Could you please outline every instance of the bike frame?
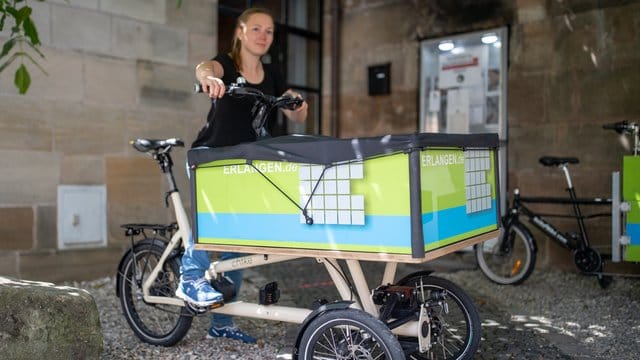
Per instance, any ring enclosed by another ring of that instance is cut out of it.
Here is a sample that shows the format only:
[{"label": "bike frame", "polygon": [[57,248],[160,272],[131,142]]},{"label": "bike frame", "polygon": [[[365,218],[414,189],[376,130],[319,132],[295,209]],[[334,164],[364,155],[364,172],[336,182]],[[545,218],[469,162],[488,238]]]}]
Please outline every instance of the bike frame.
[{"label": "bike frame", "polygon": [[[162,269],[162,265],[171,254],[182,246],[186,247],[191,231],[189,219],[185,210],[173,176],[171,159],[169,154],[163,154],[162,158],[158,159],[170,187],[168,194],[169,201],[173,208],[177,220],[178,228],[171,238],[166,248],[158,262],[143,285],[143,297],[145,302],[149,303],[185,306],[184,301],[176,297],[172,298],[151,295],[150,289]],[[336,259],[324,258],[316,258],[318,262],[324,265],[343,300],[353,302],[351,306],[365,311],[377,318],[379,314],[378,308],[371,298],[371,290],[368,286],[359,261],[355,260],[345,260],[356,290],[357,299],[353,299],[353,293],[342,274],[337,271],[339,267]],[[254,318],[302,324],[312,310],[287,306],[271,305],[263,305],[239,301],[233,301],[209,312]],[[228,271],[244,269],[303,258],[302,256],[273,255],[252,254],[222,261],[212,262],[207,273],[208,277],[215,278]],[[393,333],[403,336],[416,336],[418,332],[418,321],[411,321],[391,329]],[[397,262],[386,262],[382,284],[393,283],[396,274]]]},{"label": "bike frame", "polygon": [[[575,190],[573,186],[567,164],[562,164],[558,166],[564,173],[568,188],[569,197],[526,197],[520,196],[518,188],[515,190],[511,207],[503,221],[505,225],[517,220],[517,217],[521,214],[527,217],[530,223],[540,230],[550,238],[565,248],[571,250],[584,249],[589,247],[589,240],[585,225],[585,219],[603,216],[610,216],[610,213],[602,213],[584,216],[579,205],[612,205],[612,199],[596,198],[577,198]],[[579,236],[575,242],[569,239],[553,225],[544,219],[544,217],[568,217],[575,218],[577,222],[579,232]],[[555,204],[572,205],[574,215],[539,214],[525,205],[526,203]]]}]

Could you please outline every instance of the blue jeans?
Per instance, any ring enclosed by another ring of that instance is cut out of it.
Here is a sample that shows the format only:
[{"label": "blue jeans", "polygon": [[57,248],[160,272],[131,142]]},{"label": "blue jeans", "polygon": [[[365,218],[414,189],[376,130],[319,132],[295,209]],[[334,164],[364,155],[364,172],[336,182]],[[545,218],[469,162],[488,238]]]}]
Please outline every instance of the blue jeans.
[{"label": "blue jeans", "polygon": [[[205,276],[205,272],[209,267],[211,262],[207,251],[194,249],[194,243],[190,233],[185,252],[182,257],[182,262],[180,271],[183,279],[197,279]],[[211,327],[221,328],[234,325],[232,316],[223,314],[212,314]],[[233,281],[235,289],[235,296],[229,301],[234,301],[239,293],[243,274],[242,269],[229,272],[224,274]],[[220,260],[225,260],[242,256],[245,254],[228,252],[222,252]],[[190,177],[190,174],[187,163],[187,176]]]},{"label": "blue jeans", "polygon": [[[208,252],[201,250],[195,250],[192,239],[190,238],[182,258],[181,272],[183,279],[196,279],[204,277],[205,271],[209,268],[210,260]],[[212,314],[211,327],[221,328],[222,327],[232,327],[234,324],[232,316],[224,314]],[[235,290],[235,295],[230,301],[235,301],[240,290],[243,274],[243,270],[233,270],[224,274],[233,281]],[[222,252],[220,259],[226,260],[242,256],[245,254],[229,252]]]}]

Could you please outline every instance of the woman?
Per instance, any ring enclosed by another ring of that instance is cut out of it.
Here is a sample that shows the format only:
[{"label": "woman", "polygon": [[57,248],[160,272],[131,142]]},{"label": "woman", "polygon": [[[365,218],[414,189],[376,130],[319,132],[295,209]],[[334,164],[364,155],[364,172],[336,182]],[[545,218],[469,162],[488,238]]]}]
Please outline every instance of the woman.
[{"label": "woman", "polygon": [[[257,140],[257,135],[251,124],[253,101],[250,97],[238,98],[225,96],[225,84],[235,82],[240,75],[246,80],[246,86],[251,86],[269,95],[282,95],[286,88],[281,75],[275,67],[261,63],[261,57],[267,53],[273,41],[274,31],[274,20],[265,9],[251,8],[243,12],[238,19],[231,52],[227,54],[220,54],[210,61],[204,61],[196,66],[195,74],[203,89],[213,99],[217,99],[208,114],[207,123],[199,133],[191,147],[205,146],[210,147],[229,146]],[[222,302],[222,295],[211,286],[204,276],[210,262],[207,251],[194,250],[193,241],[190,241],[183,257],[180,283],[176,295],[186,301],[202,306],[207,306]],[[231,317],[227,315],[214,314],[207,338],[226,337],[240,340],[246,343],[255,343],[255,339],[236,328]],[[295,110],[282,110],[289,119],[300,122],[306,120],[308,104],[305,102]],[[242,278],[242,271],[234,271],[226,274],[235,284],[237,294]],[[221,259],[228,259],[240,255],[233,253],[223,253]],[[295,97],[299,95],[290,90],[285,91]]]}]

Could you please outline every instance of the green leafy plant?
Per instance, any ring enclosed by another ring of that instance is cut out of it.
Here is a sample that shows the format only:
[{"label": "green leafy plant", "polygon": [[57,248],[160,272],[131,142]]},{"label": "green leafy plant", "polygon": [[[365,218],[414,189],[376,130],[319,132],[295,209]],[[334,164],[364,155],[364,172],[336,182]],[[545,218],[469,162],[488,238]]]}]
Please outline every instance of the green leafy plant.
[{"label": "green leafy plant", "polygon": [[39,50],[40,42],[37,30],[31,17],[32,13],[32,8],[26,4],[26,0],[0,0],[0,30],[4,29],[5,25],[11,26],[11,31],[8,39],[3,45],[0,54],[0,73],[17,60],[21,62],[14,76],[14,83],[21,94],[25,94],[31,83],[31,77],[24,60],[27,60],[40,69],[43,73],[47,74],[45,70],[41,67],[32,54],[34,53],[44,59],[43,53]]}]

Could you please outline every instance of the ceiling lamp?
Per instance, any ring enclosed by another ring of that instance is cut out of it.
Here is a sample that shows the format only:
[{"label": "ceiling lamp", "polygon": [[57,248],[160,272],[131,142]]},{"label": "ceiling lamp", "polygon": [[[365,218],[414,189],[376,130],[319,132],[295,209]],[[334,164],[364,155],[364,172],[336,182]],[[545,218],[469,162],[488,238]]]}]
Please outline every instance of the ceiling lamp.
[{"label": "ceiling lamp", "polygon": [[449,41],[442,41],[438,46],[439,50],[444,51],[448,51],[452,50],[455,46],[454,46],[453,42]]},{"label": "ceiling lamp", "polygon": [[491,44],[496,42],[497,40],[498,42],[498,38],[495,34],[491,33],[492,34],[487,34],[483,35],[481,39],[482,43],[487,44]]}]

